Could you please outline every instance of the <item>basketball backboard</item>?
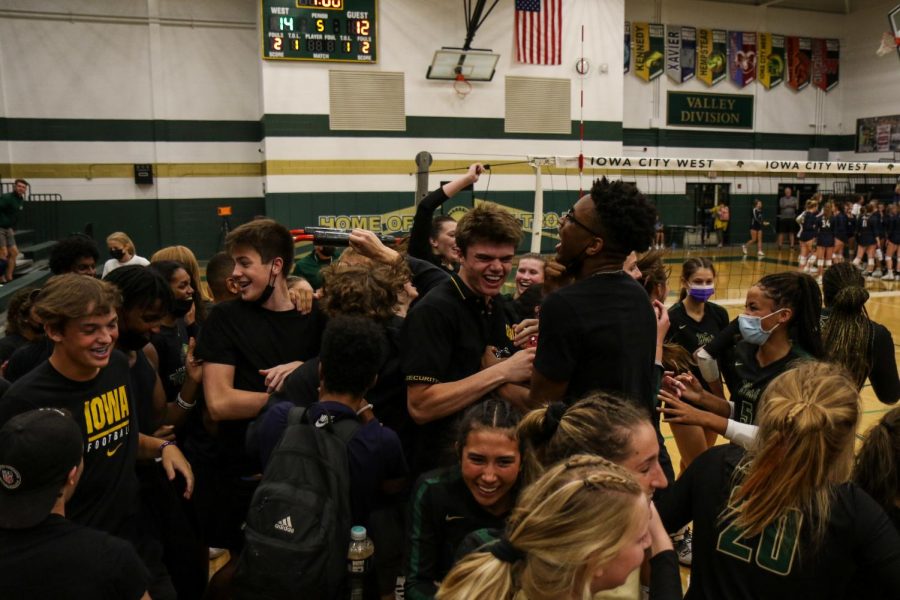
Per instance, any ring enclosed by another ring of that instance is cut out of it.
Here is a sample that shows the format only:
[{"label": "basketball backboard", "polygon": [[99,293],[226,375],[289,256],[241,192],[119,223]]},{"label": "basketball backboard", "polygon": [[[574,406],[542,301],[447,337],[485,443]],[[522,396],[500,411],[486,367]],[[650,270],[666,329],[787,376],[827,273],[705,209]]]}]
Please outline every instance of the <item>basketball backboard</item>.
[{"label": "basketball backboard", "polygon": [[495,68],[500,56],[488,50],[465,50],[458,48],[445,48],[435,51],[434,57],[426,75],[427,79],[440,80],[456,80],[460,74],[468,81],[491,81],[495,72]]},{"label": "basketball backboard", "polygon": [[[888,14],[888,18],[893,35],[895,39],[900,38],[900,5],[896,5]],[[900,56],[900,45],[896,45],[898,56]]]}]

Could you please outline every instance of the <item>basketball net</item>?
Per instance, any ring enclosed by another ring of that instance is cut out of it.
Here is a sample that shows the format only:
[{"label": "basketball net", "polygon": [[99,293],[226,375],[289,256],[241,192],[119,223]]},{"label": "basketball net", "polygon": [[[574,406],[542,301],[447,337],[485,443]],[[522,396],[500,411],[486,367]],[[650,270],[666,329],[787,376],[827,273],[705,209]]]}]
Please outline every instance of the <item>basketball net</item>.
[{"label": "basketball net", "polygon": [[457,73],[456,78],[453,85],[454,90],[460,99],[465,99],[468,94],[472,91],[472,86],[470,82],[466,80],[464,75],[461,73]]},{"label": "basketball net", "polygon": [[900,37],[896,37],[889,32],[884,32],[881,38],[881,41],[879,47],[876,51],[877,56],[884,56],[897,48],[900,44]]}]

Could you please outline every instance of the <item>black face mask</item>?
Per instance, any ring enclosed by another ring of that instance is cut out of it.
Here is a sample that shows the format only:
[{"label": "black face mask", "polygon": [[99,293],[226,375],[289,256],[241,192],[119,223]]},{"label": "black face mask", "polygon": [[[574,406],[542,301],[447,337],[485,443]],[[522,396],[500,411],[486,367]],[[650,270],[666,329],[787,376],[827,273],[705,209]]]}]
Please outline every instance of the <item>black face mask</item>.
[{"label": "black face mask", "polygon": [[274,285],[276,277],[273,272],[274,266],[274,261],[271,268],[270,266],[270,271],[269,280],[260,297],[252,302],[258,306],[262,306],[272,295],[275,289]]},{"label": "black face mask", "polygon": [[116,259],[117,260],[121,261],[121,260],[124,256],[124,250],[120,249],[110,249],[109,253],[111,257]]},{"label": "black face mask", "polygon": [[193,299],[175,299],[170,310],[171,315],[177,318],[183,317],[190,311],[193,306]]},{"label": "black face mask", "polygon": [[131,331],[122,331],[120,328],[117,344],[121,349],[128,351],[137,351],[142,349],[149,341],[148,337]]}]

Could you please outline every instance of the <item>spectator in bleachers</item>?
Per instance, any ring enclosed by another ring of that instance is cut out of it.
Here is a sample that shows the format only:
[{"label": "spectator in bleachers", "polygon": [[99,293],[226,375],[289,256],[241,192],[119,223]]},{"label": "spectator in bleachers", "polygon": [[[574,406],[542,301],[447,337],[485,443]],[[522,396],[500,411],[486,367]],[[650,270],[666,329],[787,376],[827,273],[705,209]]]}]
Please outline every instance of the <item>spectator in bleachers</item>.
[{"label": "spectator in bleachers", "polygon": [[108,273],[120,267],[132,265],[145,266],[150,265],[147,259],[137,255],[135,245],[125,232],[114,232],[108,236],[106,241],[111,258],[104,265],[101,277],[105,278]]},{"label": "spectator in bleachers", "polygon": [[95,242],[88,236],[81,234],[74,234],[59,241],[51,250],[49,258],[49,267],[52,274],[57,275],[71,272],[85,275],[96,276],[96,266],[99,259],[99,253]]},{"label": "spectator in bleachers", "polygon": [[28,183],[23,179],[15,179],[13,191],[6,194],[0,195],[0,265],[4,265],[0,270],[0,283],[6,283],[12,280],[18,251],[15,238],[15,231],[18,221],[18,214],[24,207],[24,203],[28,189]]}]

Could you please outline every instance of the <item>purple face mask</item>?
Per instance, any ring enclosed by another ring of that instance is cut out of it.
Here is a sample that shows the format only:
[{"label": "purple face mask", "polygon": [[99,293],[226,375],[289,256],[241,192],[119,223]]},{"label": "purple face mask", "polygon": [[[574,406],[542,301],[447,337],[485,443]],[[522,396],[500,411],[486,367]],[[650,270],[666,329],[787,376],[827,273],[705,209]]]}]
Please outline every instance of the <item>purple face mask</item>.
[{"label": "purple face mask", "polygon": [[708,286],[691,286],[688,290],[688,295],[695,300],[699,302],[706,302],[714,293],[714,286],[710,285]]}]

